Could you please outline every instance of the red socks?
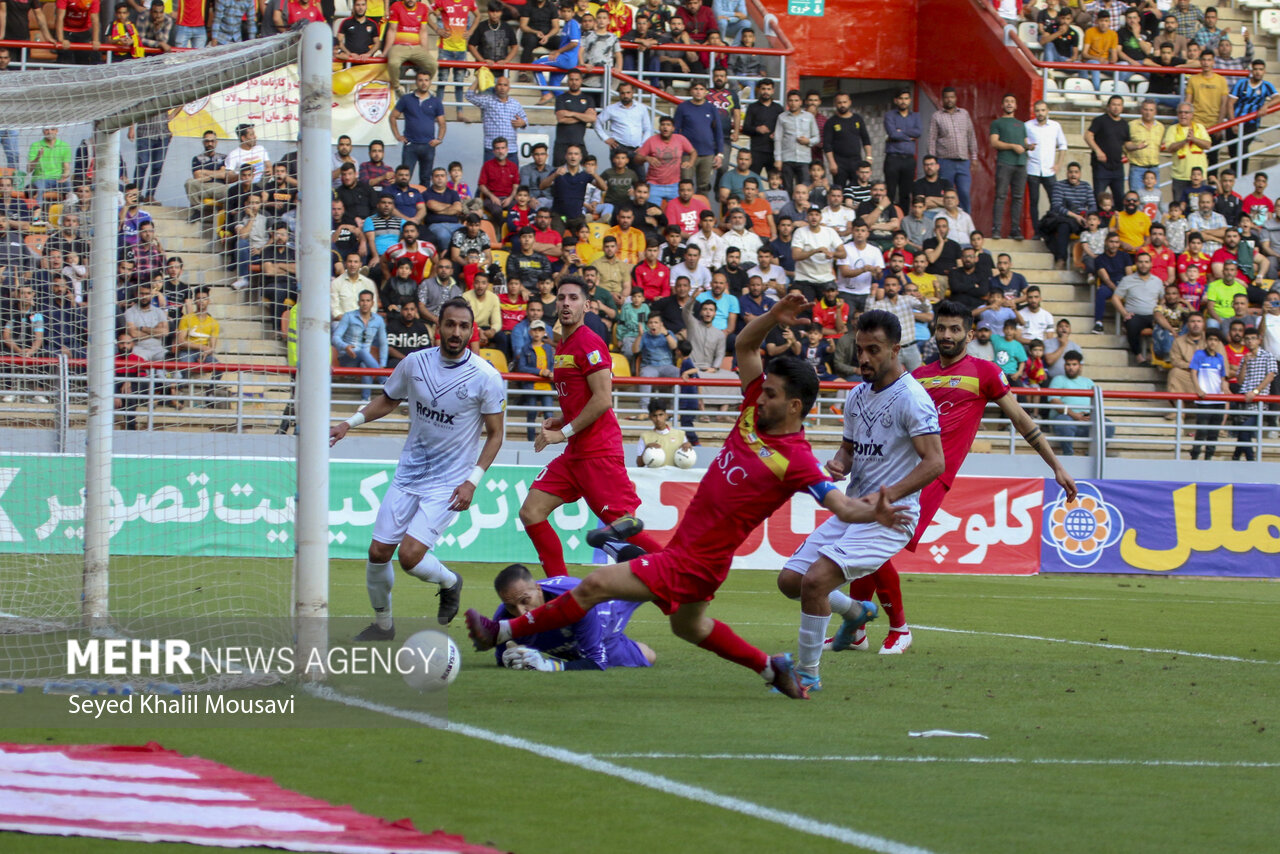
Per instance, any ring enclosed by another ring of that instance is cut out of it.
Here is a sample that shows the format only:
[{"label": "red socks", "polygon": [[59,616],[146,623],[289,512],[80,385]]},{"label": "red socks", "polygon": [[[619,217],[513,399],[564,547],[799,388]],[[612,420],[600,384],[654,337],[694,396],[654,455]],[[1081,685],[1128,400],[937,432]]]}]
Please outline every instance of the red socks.
[{"label": "red socks", "polygon": [[561,595],[540,607],[533,610],[520,617],[507,621],[513,639],[565,627],[581,620],[588,613],[570,592]]},{"label": "red socks", "polygon": [[628,541],[638,546],[643,549],[649,554],[655,554],[662,551],[664,548],[652,535],[642,532],[631,537]]},{"label": "red socks", "polygon": [[768,656],[761,650],[746,642],[727,625],[717,620],[715,620],[710,634],[697,645],[712,652],[725,659],[748,668],[758,673],[763,672],[769,661]]},{"label": "red socks", "polygon": [[899,574],[890,559],[873,574],[877,594],[888,621],[890,630],[904,630],[907,625],[903,608],[901,587]]},{"label": "red socks", "polygon": [[545,573],[547,577],[568,575],[561,543],[556,532],[548,521],[543,521],[526,527],[526,532],[533,543]]},{"label": "red socks", "polygon": [[868,601],[874,596],[877,588],[874,573],[861,577],[851,582],[849,588],[849,595],[854,599],[860,601]]}]

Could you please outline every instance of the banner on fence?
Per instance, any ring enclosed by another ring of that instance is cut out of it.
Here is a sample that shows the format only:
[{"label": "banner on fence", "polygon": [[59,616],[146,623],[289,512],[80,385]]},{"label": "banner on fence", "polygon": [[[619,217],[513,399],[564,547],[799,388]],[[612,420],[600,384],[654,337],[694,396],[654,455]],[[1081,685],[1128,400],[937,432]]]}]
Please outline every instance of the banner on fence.
[{"label": "banner on fence", "polygon": [[1065,502],[1059,488],[1051,481],[1046,481],[1046,496],[1054,496],[1043,508],[1041,563],[1042,572],[1138,573],[1280,578],[1280,484],[1219,484],[1143,481],[1078,482],[1079,494],[1074,502]]},{"label": "banner on fence", "polygon": [[915,553],[905,552],[894,558],[894,566],[901,572],[1030,575],[1036,573],[1040,559],[1040,526],[1043,482],[1040,478],[959,477],[924,533]]}]

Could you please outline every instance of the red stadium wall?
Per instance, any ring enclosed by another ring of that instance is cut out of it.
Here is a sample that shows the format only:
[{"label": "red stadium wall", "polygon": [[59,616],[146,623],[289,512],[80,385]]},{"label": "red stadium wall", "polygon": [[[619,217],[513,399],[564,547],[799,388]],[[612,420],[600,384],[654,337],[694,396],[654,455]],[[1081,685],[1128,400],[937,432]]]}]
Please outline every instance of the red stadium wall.
[{"label": "red stadium wall", "polygon": [[973,217],[980,230],[990,230],[994,187],[994,154],[987,143],[989,122],[998,115],[1003,94],[1012,93],[1018,97],[1021,117],[1029,116],[1029,104],[1040,95],[1041,85],[1033,67],[1004,44],[1002,23],[983,0],[827,0],[824,17],[788,16],[785,0],[763,0],[765,7],[778,17],[779,25],[796,47],[796,54],[788,58],[788,87],[797,85],[801,76],[823,76],[841,78],[917,80],[919,98],[939,103],[943,86],[955,86],[960,104],[972,113],[982,154],[973,173]]}]

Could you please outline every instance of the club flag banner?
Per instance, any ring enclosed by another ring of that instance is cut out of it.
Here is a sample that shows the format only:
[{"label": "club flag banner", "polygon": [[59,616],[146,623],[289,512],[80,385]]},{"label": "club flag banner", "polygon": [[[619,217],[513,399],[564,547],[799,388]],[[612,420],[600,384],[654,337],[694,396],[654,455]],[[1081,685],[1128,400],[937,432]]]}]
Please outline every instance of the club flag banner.
[{"label": "club flag banner", "polygon": [[1041,478],[961,477],[957,478],[921,539],[914,553],[905,551],[894,558],[894,566],[901,572],[975,574],[1030,575],[1037,573],[1040,561],[1040,523],[1044,486]]},{"label": "club flag banner", "polygon": [[[254,124],[258,140],[295,141],[299,132],[298,111],[300,88],[297,65],[292,65],[263,75],[187,104],[174,115],[168,124],[174,136],[199,137],[207,130],[213,130],[220,139],[236,139],[235,127],[242,123]],[[335,139],[342,134],[350,136],[355,145],[366,145],[374,139],[385,138],[389,131],[386,118],[394,104],[385,64],[359,65],[333,72],[332,132]]]},{"label": "club flag banner", "polygon": [[1041,572],[1133,573],[1274,578],[1280,575],[1280,485],[1128,481],[1078,482],[1079,493],[1075,501],[1068,503],[1057,484],[1047,480],[1041,534]]}]

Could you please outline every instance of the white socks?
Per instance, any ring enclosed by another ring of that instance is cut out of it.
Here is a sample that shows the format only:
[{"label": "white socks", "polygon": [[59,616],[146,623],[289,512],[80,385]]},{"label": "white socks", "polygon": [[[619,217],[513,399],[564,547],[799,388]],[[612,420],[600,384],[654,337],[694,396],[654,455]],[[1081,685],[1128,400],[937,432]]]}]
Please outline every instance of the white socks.
[{"label": "white socks", "polygon": [[840,590],[834,590],[828,596],[832,613],[844,616],[848,614],[853,608],[854,600],[847,594]]},{"label": "white socks", "polygon": [[802,612],[798,636],[798,655],[797,666],[808,673],[816,675],[822,651],[828,625],[831,619],[830,615],[820,616],[812,615]]},{"label": "white socks", "polygon": [[369,598],[375,612],[375,624],[380,628],[390,628],[392,624],[391,599],[391,592],[394,582],[394,571],[390,561],[380,564],[367,561],[366,566],[366,584]]},{"label": "white socks", "polygon": [[435,557],[429,550],[417,565],[410,569],[406,570],[409,574],[421,580],[438,584],[443,588],[452,587],[457,581],[457,576]]}]

